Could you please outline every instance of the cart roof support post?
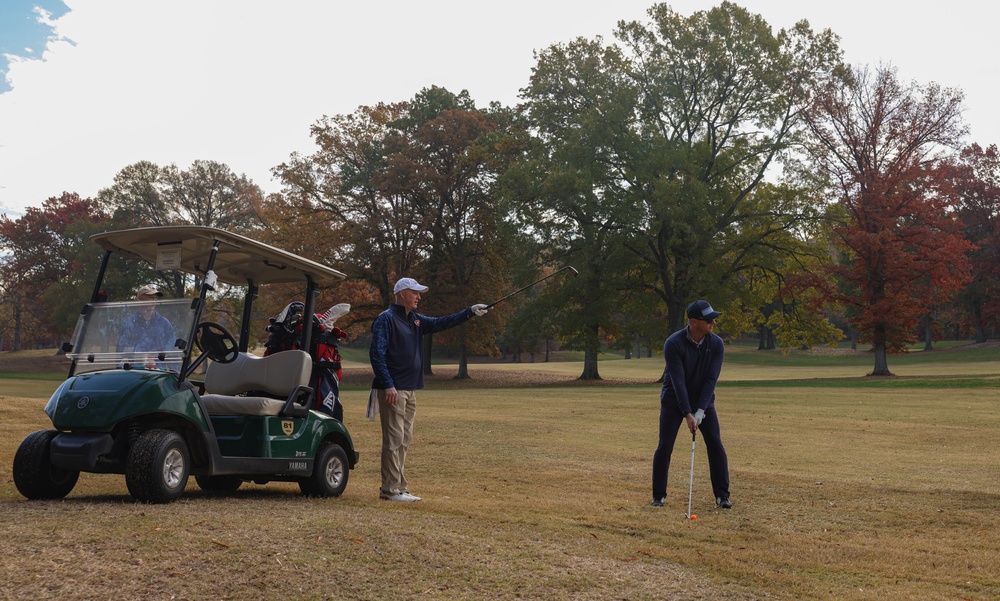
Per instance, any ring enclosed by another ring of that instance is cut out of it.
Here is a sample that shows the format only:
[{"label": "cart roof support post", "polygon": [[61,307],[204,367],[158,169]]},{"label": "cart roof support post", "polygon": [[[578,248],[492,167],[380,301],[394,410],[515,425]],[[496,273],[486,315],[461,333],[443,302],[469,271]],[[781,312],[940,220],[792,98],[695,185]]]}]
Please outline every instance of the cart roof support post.
[{"label": "cart roof support post", "polygon": [[[211,288],[208,282],[208,278],[209,274],[213,273],[214,266],[221,242],[220,240],[214,240],[200,288],[200,293],[196,310],[196,314],[191,327],[187,340],[188,345],[194,344],[195,337],[197,336],[198,328],[204,308],[208,292]],[[191,362],[190,353],[185,353],[180,372],[178,375],[178,385],[184,381],[189,366]]]},{"label": "cart roof support post", "polygon": [[239,351],[244,353],[248,352],[250,335],[250,325],[252,317],[252,311],[253,305],[258,296],[258,288],[253,281],[248,280],[247,289],[244,299],[244,303],[239,334]]},{"label": "cart roof support post", "polygon": [[312,324],[313,324],[315,309],[315,300],[319,293],[318,287],[312,278],[307,276],[307,286],[303,311],[301,349],[310,353],[311,346]]}]

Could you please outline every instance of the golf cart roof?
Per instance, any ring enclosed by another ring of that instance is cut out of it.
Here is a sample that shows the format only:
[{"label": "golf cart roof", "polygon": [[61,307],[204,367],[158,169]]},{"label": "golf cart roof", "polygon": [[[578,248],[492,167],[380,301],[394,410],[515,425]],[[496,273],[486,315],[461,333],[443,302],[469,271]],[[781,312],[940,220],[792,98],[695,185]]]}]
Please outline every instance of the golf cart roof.
[{"label": "golf cart roof", "polygon": [[91,240],[104,249],[128,257],[143,259],[157,265],[158,269],[176,269],[190,274],[203,275],[214,243],[221,241],[214,268],[219,281],[238,286],[304,282],[308,279],[320,286],[347,277],[343,273],[310,260],[243,236],[212,227],[189,225],[148,227],[106,232],[91,236]]}]

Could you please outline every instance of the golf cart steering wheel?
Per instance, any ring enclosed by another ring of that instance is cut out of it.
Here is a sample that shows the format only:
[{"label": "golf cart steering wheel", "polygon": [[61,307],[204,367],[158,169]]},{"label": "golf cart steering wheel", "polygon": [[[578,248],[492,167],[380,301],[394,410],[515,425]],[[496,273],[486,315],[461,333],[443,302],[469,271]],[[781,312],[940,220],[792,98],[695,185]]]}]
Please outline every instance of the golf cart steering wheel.
[{"label": "golf cart steering wheel", "polygon": [[234,336],[221,325],[213,322],[203,322],[198,325],[198,334],[195,338],[196,345],[201,352],[205,353],[214,361],[225,364],[235,361],[239,354],[238,343]]}]

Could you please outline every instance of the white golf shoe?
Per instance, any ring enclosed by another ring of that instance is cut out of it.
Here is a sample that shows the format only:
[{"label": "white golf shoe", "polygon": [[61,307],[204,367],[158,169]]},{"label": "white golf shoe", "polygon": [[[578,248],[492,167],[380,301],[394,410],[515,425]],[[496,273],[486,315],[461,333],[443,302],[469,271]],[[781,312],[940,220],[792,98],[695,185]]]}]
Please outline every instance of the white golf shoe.
[{"label": "white golf shoe", "polygon": [[386,500],[400,502],[411,502],[420,501],[421,497],[417,497],[406,492],[393,494],[381,493],[379,497],[383,500]]}]

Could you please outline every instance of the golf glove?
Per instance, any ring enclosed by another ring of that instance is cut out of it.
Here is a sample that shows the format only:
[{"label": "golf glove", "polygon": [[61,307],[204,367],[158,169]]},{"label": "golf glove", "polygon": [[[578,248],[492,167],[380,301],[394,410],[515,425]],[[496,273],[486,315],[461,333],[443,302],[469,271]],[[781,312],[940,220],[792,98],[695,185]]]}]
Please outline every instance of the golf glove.
[{"label": "golf glove", "polygon": [[488,311],[487,305],[483,304],[475,304],[470,307],[475,316],[480,317],[486,314]]},{"label": "golf glove", "polygon": [[705,413],[703,409],[698,409],[694,414],[696,425],[700,426],[705,416]]}]

